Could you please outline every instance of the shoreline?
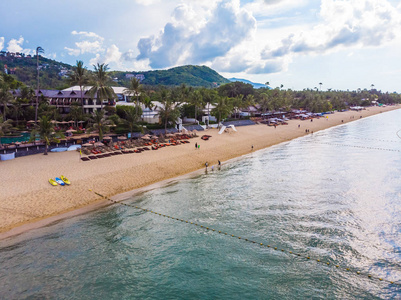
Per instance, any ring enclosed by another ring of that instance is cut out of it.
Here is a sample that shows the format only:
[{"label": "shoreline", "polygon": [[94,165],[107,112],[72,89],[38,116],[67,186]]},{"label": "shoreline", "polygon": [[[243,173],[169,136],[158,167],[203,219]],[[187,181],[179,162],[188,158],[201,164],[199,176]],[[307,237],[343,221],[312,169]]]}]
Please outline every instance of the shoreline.
[{"label": "shoreline", "polygon": [[[237,127],[238,132],[218,134],[216,129],[210,129],[203,132],[213,137],[208,141],[202,141],[199,137],[191,139],[189,144],[136,154],[121,155],[94,161],[84,162],[79,159],[79,152],[68,152],[52,153],[47,156],[40,154],[0,162],[0,191],[0,241],[29,231],[49,225],[60,220],[87,213],[112,204],[110,201],[101,198],[89,190],[90,189],[114,200],[119,201],[185,178],[190,178],[204,172],[204,162],[209,161],[209,167],[217,164],[217,160],[226,163],[253,152],[307,135],[305,129],[315,132],[351,122],[380,113],[400,109],[400,105],[383,107],[370,107],[362,111],[337,112],[313,121],[290,120],[288,125],[281,125],[276,128],[260,124],[251,126]],[[59,186],[53,187],[48,184],[47,178],[64,175],[72,182],[71,186],[63,187]],[[27,181],[22,180],[26,171],[30,177]],[[199,150],[193,149],[195,143],[202,145]]]}]

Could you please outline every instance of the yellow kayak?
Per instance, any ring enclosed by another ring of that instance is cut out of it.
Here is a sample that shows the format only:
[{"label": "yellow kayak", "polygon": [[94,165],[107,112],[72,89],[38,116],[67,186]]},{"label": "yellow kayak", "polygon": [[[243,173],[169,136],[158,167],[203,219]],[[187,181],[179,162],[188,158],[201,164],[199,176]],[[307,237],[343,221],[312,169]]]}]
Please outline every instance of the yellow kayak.
[{"label": "yellow kayak", "polygon": [[60,177],[63,182],[68,185],[72,184],[71,183],[65,176],[61,175]]},{"label": "yellow kayak", "polygon": [[54,186],[57,186],[58,185],[56,181],[54,179],[50,178],[49,181],[50,184]]}]

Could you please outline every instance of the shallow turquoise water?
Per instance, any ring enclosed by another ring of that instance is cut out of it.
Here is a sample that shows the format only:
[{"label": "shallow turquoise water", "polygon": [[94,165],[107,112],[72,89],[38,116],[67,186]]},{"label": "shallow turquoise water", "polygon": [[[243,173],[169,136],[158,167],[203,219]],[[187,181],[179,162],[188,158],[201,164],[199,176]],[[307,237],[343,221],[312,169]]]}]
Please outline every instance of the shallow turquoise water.
[{"label": "shallow turquoise water", "polygon": [[[401,128],[401,109],[364,119],[253,153],[236,161],[223,165],[223,169],[173,183],[124,202],[215,229],[215,232],[179,221],[166,218],[130,207],[116,205],[67,220],[0,242],[0,299],[41,298],[72,299],[377,299],[401,299],[401,286],[378,280],[378,276],[401,283],[401,162],[401,141],[395,133]],[[310,260],[293,255],[289,251],[312,257]],[[275,246],[277,250],[260,246],[258,242]],[[258,243],[245,242],[245,237]],[[369,279],[366,274],[372,274],[375,278]],[[317,262],[316,258],[331,264]]]}]

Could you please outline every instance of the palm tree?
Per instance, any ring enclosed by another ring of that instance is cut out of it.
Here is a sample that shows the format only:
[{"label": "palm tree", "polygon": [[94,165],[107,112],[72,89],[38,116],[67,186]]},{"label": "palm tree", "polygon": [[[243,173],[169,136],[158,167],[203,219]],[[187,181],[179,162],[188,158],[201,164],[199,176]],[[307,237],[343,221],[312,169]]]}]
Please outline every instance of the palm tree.
[{"label": "palm tree", "polygon": [[22,110],[23,104],[28,104],[29,100],[25,98],[17,98],[11,102],[12,106],[12,111],[16,121],[16,125],[18,128],[19,122],[19,117],[23,115],[23,108]]},{"label": "palm tree", "polygon": [[116,96],[113,90],[109,85],[109,78],[107,74],[108,66],[107,64],[101,64],[97,63],[97,65],[93,65],[95,72],[94,80],[92,88],[89,91],[89,93],[93,98],[96,94],[96,100],[99,100],[101,104],[101,111],[103,108],[103,100],[111,99],[115,99],[117,97]]},{"label": "palm tree", "polygon": [[124,93],[125,93],[129,96],[133,97],[134,95],[136,98],[136,107],[137,107],[136,111],[138,114],[138,110],[140,97],[139,97],[142,90],[142,87],[139,80],[136,78],[134,77],[130,80],[128,88],[124,89]]},{"label": "palm tree", "polygon": [[164,123],[165,127],[165,134],[167,134],[167,126],[169,122],[176,122],[180,115],[180,112],[175,102],[170,96],[168,91],[164,89],[163,89],[160,94],[162,106],[160,109],[159,113],[160,117]]},{"label": "palm tree", "polygon": [[232,109],[233,108],[230,102],[229,103],[229,98],[225,96],[221,97],[219,96],[217,99],[216,105],[214,109],[211,112],[218,116],[218,125],[220,130],[220,124],[223,118],[227,117],[227,116]]},{"label": "palm tree", "polygon": [[31,132],[30,142],[35,140],[37,135],[39,135],[40,139],[44,141],[45,143],[45,150],[44,155],[48,155],[48,146],[49,146],[51,142],[59,143],[61,138],[64,138],[64,135],[60,132],[56,132],[53,124],[50,120],[45,114],[43,117],[39,119],[39,124],[36,124],[36,128]]},{"label": "palm tree", "polygon": [[76,103],[72,103],[72,104],[70,107],[70,111],[68,115],[74,122],[74,127],[77,128],[78,121],[81,119],[82,119],[83,115],[81,108],[80,108],[78,103],[74,102]]},{"label": "palm tree", "polygon": [[266,114],[266,111],[271,108],[271,102],[267,93],[263,93],[259,96],[261,96],[259,103],[263,112],[263,114]]},{"label": "palm tree", "polygon": [[[233,106],[234,112],[234,117],[237,118],[237,113],[239,117],[239,110],[243,105],[243,95],[239,94],[241,95],[234,96],[236,97],[231,98],[231,102]],[[219,97],[218,100],[216,101],[219,101]]]},{"label": "palm tree", "polygon": [[208,117],[210,114],[210,105],[214,104],[216,101],[218,95],[216,90],[212,90],[204,88],[201,89],[201,94],[203,99],[206,104],[207,102],[208,113]]},{"label": "palm tree", "polygon": [[93,123],[92,129],[97,130],[99,133],[99,141],[103,140],[103,134],[109,131],[110,129],[110,125],[112,125],[112,121],[105,116],[105,111],[103,110],[95,110],[90,119]]},{"label": "palm tree", "polygon": [[71,85],[79,85],[81,94],[81,99],[82,113],[84,113],[84,108],[83,91],[84,87],[89,83],[89,78],[87,72],[86,67],[83,66],[83,62],[81,61],[76,61],[76,66],[73,67],[73,71],[72,72],[68,74],[68,80]]},{"label": "palm tree", "polygon": [[250,112],[249,108],[250,106],[255,104],[255,99],[254,95],[250,94],[248,94],[245,98],[244,104],[244,108],[247,108],[248,110],[248,116],[250,116]]},{"label": "palm tree", "polygon": [[[2,115],[1,117],[0,115],[0,137],[5,135],[6,133],[10,132],[10,131],[12,127],[12,120],[4,120]],[[0,140],[0,147],[1,145],[1,138]]]},{"label": "palm tree", "polygon": [[3,120],[6,120],[6,114],[8,109],[8,105],[13,99],[13,97],[9,90],[9,85],[4,81],[0,86],[0,102],[3,106]]},{"label": "palm tree", "polygon": [[37,67],[37,86],[36,99],[35,116],[35,124],[37,123],[38,115],[39,97],[39,53],[44,53],[44,49],[42,47],[38,46],[36,49],[36,53]]},{"label": "palm tree", "polygon": [[131,106],[127,106],[124,110],[124,120],[125,122],[128,126],[131,138],[130,136],[131,141],[133,137],[133,132],[135,127],[138,120],[138,114],[135,108]]},{"label": "palm tree", "polygon": [[151,98],[149,96],[145,95],[142,99],[142,103],[144,104],[145,108],[149,108],[150,110],[154,107],[154,103],[153,105]]},{"label": "palm tree", "polygon": [[191,104],[193,104],[195,108],[195,120],[197,120],[197,113],[198,109],[202,110],[204,108],[205,104],[203,100],[202,93],[198,90],[196,90],[192,92],[190,96],[190,100]]}]

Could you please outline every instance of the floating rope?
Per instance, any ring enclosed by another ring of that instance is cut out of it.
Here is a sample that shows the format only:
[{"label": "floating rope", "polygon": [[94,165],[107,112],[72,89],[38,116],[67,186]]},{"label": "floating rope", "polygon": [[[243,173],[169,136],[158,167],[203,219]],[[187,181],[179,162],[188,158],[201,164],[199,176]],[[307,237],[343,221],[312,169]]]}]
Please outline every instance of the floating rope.
[{"label": "floating rope", "polygon": [[327,261],[314,258],[308,255],[297,253],[293,251],[280,248],[272,245],[259,242],[246,238],[238,236],[199,224],[198,223],[174,217],[159,213],[152,210],[143,208],[133,205],[113,200],[108,197],[96,192],[88,189],[97,195],[115,204],[121,204],[119,205],[130,207],[162,217],[195,226],[202,229],[220,234],[225,236],[230,237],[267,248],[277,251],[295,256],[299,258],[303,258],[306,260],[310,260],[322,264],[335,267],[337,269],[355,274],[359,276],[366,276],[367,278],[385,282],[389,283],[393,285],[400,285],[401,287],[401,282],[396,282],[380,277],[367,273],[362,272],[348,267],[341,267],[340,265],[331,263]]},{"label": "floating rope", "polygon": [[393,149],[382,148],[372,147],[364,146],[352,145],[344,144],[330,143],[326,142],[312,141],[307,141],[309,142],[313,142],[313,143],[329,145],[341,146],[350,147],[366,149],[375,150],[387,151],[396,152],[401,152],[401,150]]},{"label": "floating rope", "polygon": [[[371,141],[389,142],[394,143],[400,143],[400,141],[394,140],[389,140],[377,139],[365,138],[353,137],[352,139],[366,140]],[[397,135],[400,139],[401,139],[401,138],[398,134],[401,130],[400,130],[396,133]]]}]

